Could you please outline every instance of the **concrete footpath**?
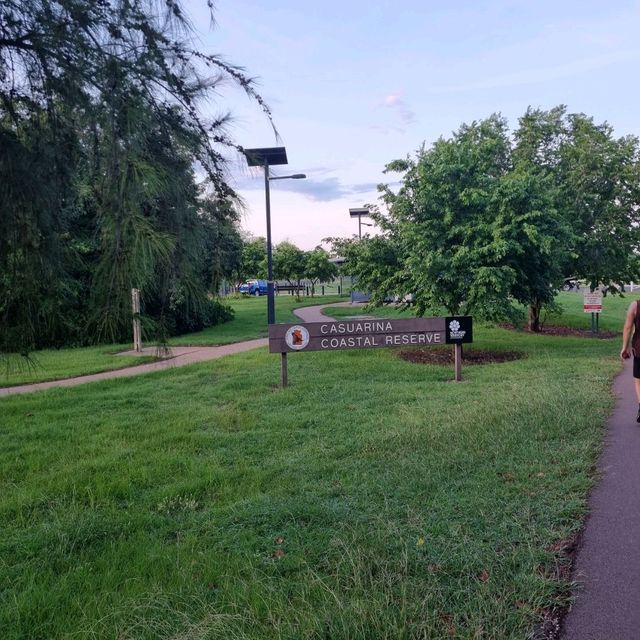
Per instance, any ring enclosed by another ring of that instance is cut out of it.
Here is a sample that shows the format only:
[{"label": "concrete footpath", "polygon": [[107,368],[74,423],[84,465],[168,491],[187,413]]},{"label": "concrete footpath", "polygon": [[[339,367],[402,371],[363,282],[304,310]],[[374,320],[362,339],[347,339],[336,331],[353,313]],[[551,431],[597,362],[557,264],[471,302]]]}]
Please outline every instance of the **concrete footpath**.
[{"label": "concrete footpath", "polygon": [[329,307],[354,307],[354,313],[358,311],[362,305],[356,303],[344,302],[328,304],[298,308],[292,312],[304,322],[316,322],[331,321],[334,319],[328,315],[321,312],[322,309]]},{"label": "concrete footpath", "polygon": [[579,584],[573,596],[577,599],[564,621],[561,639],[566,640],[638,640],[640,636],[640,426],[636,421],[637,405],[632,375],[632,360],[627,360],[623,371],[614,381],[614,392],[617,398],[615,408],[607,424],[605,446],[598,465],[600,478],[591,495],[589,503],[590,511],[574,565],[573,580]]},{"label": "concrete footpath", "polygon": [[[154,363],[129,366],[125,368],[77,377],[45,382],[0,388],[0,397],[27,393],[54,388],[75,386],[101,380],[128,377],[219,358],[257,348],[267,346],[268,338],[262,338],[253,340],[212,347],[202,346],[180,347],[170,347],[170,356]],[[326,304],[301,308],[293,312],[305,322],[311,322],[331,320],[328,316],[321,314],[320,310],[327,306],[351,306],[350,301],[331,305]],[[140,355],[156,355],[156,347],[146,347]],[[127,351],[118,355],[138,355],[133,351]]]}]

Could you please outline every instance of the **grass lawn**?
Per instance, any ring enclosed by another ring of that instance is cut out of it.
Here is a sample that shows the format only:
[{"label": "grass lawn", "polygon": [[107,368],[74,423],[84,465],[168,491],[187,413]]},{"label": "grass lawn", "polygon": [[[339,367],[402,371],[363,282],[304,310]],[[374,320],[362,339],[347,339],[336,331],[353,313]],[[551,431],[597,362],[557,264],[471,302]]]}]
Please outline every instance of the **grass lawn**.
[{"label": "grass lawn", "polygon": [[[588,330],[591,330],[591,314],[583,312],[583,292],[577,293],[562,292],[557,299],[563,307],[563,312],[560,316],[550,315],[544,320],[549,324],[561,324]],[[628,293],[623,297],[606,295],[603,299],[603,310],[599,317],[599,329],[621,333],[626,313],[631,302],[636,300],[640,297],[639,293]]]},{"label": "grass lawn", "polygon": [[[267,301],[266,296],[256,297],[233,298],[228,301],[237,313],[232,321],[194,333],[172,338],[171,345],[219,345],[268,336],[267,323]],[[325,296],[303,297],[299,300],[294,296],[281,294],[275,297],[276,323],[287,323],[300,321],[293,313],[293,309],[309,306],[349,300],[336,296]]]},{"label": "grass lawn", "polygon": [[288,390],[278,390],[279,359],[262,349],[207,363],[131,378],[6,398],[0,401],[0,626],[4,640],[31,638],[208,639],[524,639],[546,611],[566,601],[566,585],[557,579],[558,543],[580,528],[606,415],[611,407],[610,380],[619,369],[618,340],[546,337],[478,326],[474,336],[477,347],[520,350],[528,357],[507,364],[464,367],[462,384],[451,384],[452,368],[406,363],[386,349],[290,355]]},{"label": "grass lawn", "polygon": [[155,357],[147,356],[120,356],[116,353],[131,349],[131,344],[121,345],[105,345],[90,347],[42,350],[31,353],[29,361],[17,356],[8,358],[4,364],[0,360],[0,387],[11,386],[60,379],[118,369],[138,364],[155,361]]},{"label": "grass lawn", "polygon": [[[85,375],[122,368],[133,365],[153,361],[153,357],[125,356],[114,355],[119,352],[131,349],[131,344],[124,345],[104,345],[93,347],[44,350],[32,352],[30,364],[16,355],[8,359],[8,366],[4,367],[0,366],[0,387],[5,387]],[[266,309],[266,297],[251,298],[234,298],[229,301],[237,313],[232,321],[200,332],[171,339],[171,345],[219,345],[267,336]],[[294,296],[277,296],[276,301],[276,318],[278,322],[295,322],[296,318],[291,310],[299,307],[345,300],[337,296],[315,297],[304,297],[298,302]]]}]

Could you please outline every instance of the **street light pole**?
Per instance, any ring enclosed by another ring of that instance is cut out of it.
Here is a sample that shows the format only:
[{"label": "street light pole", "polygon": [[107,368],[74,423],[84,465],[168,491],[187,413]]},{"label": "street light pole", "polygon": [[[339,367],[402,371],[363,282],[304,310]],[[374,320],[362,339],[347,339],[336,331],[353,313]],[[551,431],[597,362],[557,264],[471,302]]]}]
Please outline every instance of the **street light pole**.
[{"label": "street light pole", "polygon": [[275,308],[271,228],[270,191],[270,180],[301,179],[307,178],[305,174],[297,174],[286,176],[270,176],[270,165],[288,164],[285,147],[270,148],[245,149],[244,152],[249,166],[262,166],[264,170],[266,207],[266,229],[267,251],[267,318],[268,324],[275,324]]},{"label": "street light pole", "polygon": [[274,293],[273,270],[272,248],[271,229],[270,200],[270,182],[268,157],[265,155],[264,166],[265,187],[266,201],[266,229],[267,251],[267,318],[268,324],[275,324],[275,306]]}]

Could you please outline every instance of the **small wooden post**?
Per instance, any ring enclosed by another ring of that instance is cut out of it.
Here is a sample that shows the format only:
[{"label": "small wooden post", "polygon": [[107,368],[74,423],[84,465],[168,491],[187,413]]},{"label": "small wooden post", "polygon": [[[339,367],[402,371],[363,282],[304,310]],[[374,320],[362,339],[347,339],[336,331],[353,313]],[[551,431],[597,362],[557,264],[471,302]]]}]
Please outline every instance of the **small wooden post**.
[{"label": "small wooden post", "polygon": [[288,373],[287,356],[287,352],[281,352],[281,384],[282,388],[286,388],[288,385]]},{"label": "small wooden post", "polygon": [[454,358],[455,381],[460,383],[461,379],[462,354],[462,344],[457,343],[453,346],[455,347]]},{"label": "small wooden post", "polygon": [[140,312],[140,291],[135,288],[131,290],[133,318],[133,348],[137,353],[142,351],[141,331]]}]

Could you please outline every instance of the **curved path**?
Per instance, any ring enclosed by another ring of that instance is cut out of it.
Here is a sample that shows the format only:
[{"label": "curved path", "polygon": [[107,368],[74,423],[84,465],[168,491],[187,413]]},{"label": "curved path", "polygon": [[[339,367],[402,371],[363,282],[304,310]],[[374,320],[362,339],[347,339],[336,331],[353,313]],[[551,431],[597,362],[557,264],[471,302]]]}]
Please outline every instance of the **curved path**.
[{"label": "curved path", "polygon": [[[133,376],[214,359],[266,346],[268,342],[267,337],[253,340],[212,347],[195,346],[189,347],[171,347],[171,357],[153,363],[136,365],[124,368],[77,377],[10,387],[0,388],[0,397],[28,393],[53,388],[74,386],[100,380]],[[321,308],[328,306],[350,306],[351,302],[345,302],[332,305],[318,305],[310,307],[303,307],[293,312],[305,322],[322,321],[330,318],[320,313]],[[146,347],[140,355],[155,355],[155,347]],[[137,355],[132,350],[120,355]]]},{"label": "curved path", "polygon": [[578,585],[578,590],[574,591],[575,602],[564,621],[562,640],[637,640],[640,635],[640,426],[636,421],[637,408],[632,375],[632,360],[626,360],[623,372],[615,380],[613,390],[616,396],[615,408],[606,425],[604,449],[598,464],[599,481],[592,491],[589,502],[590,514],[586,522],[573,570],[573,579]]},{"label": "curved path", "polygon": [[335,303],[327,305],[327,304],[304,307],[295,310],[292,312],[304,322],[321,322],[334,319],[329,316],[322,313],[322,309],[329,307],[352,307],[353,303],[346,301],[345,302]]}]

